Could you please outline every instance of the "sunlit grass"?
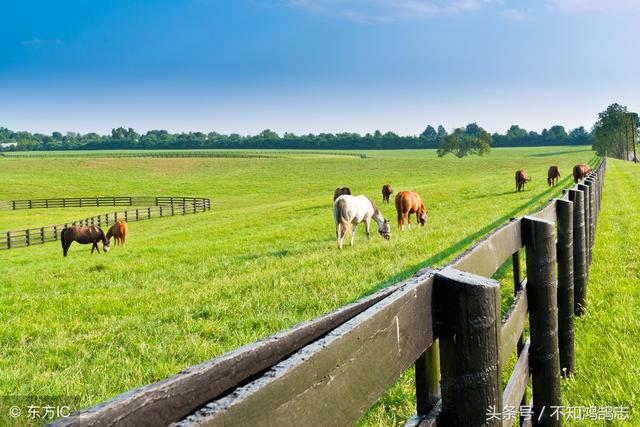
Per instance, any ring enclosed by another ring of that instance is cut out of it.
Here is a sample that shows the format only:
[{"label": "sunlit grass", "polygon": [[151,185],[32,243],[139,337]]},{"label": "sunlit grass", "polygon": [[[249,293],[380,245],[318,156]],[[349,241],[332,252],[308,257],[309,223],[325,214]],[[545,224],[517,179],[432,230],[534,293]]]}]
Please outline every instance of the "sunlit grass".
[{"label": "sunlit grass", "polygon": [[[88,406],[132,388],[158,380],[244,344],[319,315],[414,273],[420,266],[441,265],[508,218],[535,210],[561,190],[546,187],[547,166],[556,163],[567,177],[573,164],[593,159],[590,149],[549,147],[530,149],[497,149],[487,158],[437,159],[433,151],[370,151],[368,159],[327,157],[275,159],[165,159],[143,158],[105,159],[0,159],[0,180],[3,184],[3,199],[108,195],[186,195],[212,198],[212,211],[202,214],[131,223],[129,244],[106,255],[89,255],[90,247],[73,244],[68,258],[63,258],[59,243],[0,252],[0,394],[81,396],[81,406]],[[380,187],[390,182],[396,190],[413,189],[421,193],[429,210],[429,223],[423,230],[414,226],[400,235],[394,227],[391,242],[374,235],[369,243],[360,229],[354,247],[337,251],[331,206],[334,187],[348,185],[354,193],[369,195],[393,222],[394,206],[380,204]],[[407,373],[370,413],[368,423],[399,424],[414,413],[412,375]],[[58,211],[21,211],[0,213],[0,231],[34,225],[47,225],[103,212],[103,208]],[[515,193],[513,173],[524,167],[533,179],[524,193]],[[571,179],[564,177],[562,187],[568,186]]]}]

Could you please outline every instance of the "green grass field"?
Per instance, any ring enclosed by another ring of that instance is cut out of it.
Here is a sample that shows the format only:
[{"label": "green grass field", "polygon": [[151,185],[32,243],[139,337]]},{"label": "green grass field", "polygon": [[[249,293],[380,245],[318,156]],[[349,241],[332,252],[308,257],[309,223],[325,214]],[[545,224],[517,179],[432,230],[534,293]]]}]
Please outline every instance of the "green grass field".
[{"label": "green grass field", "polygon": [[[0,158],[1,199],[111,195],[182,195],[210,197],[213,209],[207,213],[131,223],[127,248],[114,248],[109,254],[89,255],[90,247],[73,244],[68,258],[63,258],[59,243],[0,252],[0,395],[80,396],[79,406],[88,406],[132,388],[165,378],[187,367],[326,312],[413,274],[419,267],[443,264],[508,218],[534,211],[571,184],[570,171],[573,164],[594,159],[589,147],[494,149],[489,157],[438,159],[433,151],[368,151],[368,158],[303,155],[269,159],[43,158]],[[386,216],[395,222],[395,207],[379,204],[382,183],[392,183],[395,190],[414,189],[421,193],[430,212],[427,228],[413,227],[400,234],[394,226],[391,242],[375,236],[368,243],[361,227],[354,247],[337,251],[332,213],[332,197],[335,186],[349,186],[355,194],[366,194],[376,202]],[[410,372],[369,413],[363,424],[401,424],[414,412]],[[0,212],[0,230],[54,224],[110,210],[91,208],[42,211]],[[587,379],[579,377],[564,384],[568,402],[597,401],[579,382]],[[558,164],[564,176],[558,189],[547,188],[546,171],[551,164]],[[514,171],[523,167],[533,179],[524,192],[515,194]],[[587,334],[578,331],[578,363],[590,352],[579,352],[592,341],[597,325]],[[596,288],[598,261],[604,250],[596,250],[590,298],[597,300]],[[606,199],[600,228],[618,206]],[[611,191],[618,166],[612,163],[606,192]],[[637,368],[625,378],[638,378]],[[579,329],[590,317],[579,320]]]}]

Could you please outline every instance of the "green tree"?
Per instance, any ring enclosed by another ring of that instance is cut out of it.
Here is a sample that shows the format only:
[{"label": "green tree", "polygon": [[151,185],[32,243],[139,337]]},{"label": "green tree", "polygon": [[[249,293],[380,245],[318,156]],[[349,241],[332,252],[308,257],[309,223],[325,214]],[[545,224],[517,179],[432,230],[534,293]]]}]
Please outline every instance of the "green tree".
[{"label": "green tree", "polygon": [[438,135],[436,130],[433,126],[429,125],[428,125],[426,129],[420,134],[420,137],[426,139],[431,140],[435,139]]},{"label": "green tree", "polygon": [[593,149],[601,156],[607,155],[621,159],[631,159],[635,146],[635,137],[638,131],[638,114],[627,111],[627,107],[615,103],[599,114],[598,120],[593,128]]},{"label": "green tree", "polygon": [[507,130],[506,135],[508,139],[511,139],[526,138],[528,134],[528,132],[524,129],[517,125],[513,125]]},{"label": "green tree", "polygon": [[458,157],[461,158],[471,154],[477,154],[481,156],[490,152],[492,137],[488,132],[475,123],[471,123],[465,128],[461,128],[455,129],[453,133],[445,137],[440,139],[437,153],[440,158],[449,153],[452,153]]}]

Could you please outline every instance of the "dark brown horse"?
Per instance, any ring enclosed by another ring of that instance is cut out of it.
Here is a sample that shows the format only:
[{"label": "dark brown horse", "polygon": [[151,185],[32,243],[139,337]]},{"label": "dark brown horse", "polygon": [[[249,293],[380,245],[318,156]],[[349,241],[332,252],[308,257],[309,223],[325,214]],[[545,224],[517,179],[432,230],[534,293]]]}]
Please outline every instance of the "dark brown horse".
[{"label": "dark brown horse", "polygon": [[580,180],[584,178],[590,173],[592,172],[592,170],[588,165],[584,164],[579,164],[574,166],[573,171],[574,182],[576,183]]},{"label": "dark brown horse", "polygon": [[92,254],[96,250],[100,253],[98,246],[98,242],[102,241],[104,253],[109,251],[109,243],[102,229],[93,225],[87,227],[75,226],[63,229],[61,233],[61,240],[64,256],[66,257],[70,246],[74,241],[83,244],[93,244],[91,252]]},{"label": "dark brown horse", "polygon": [[343,187],[341,188],[339,187],[335,189],[334,194],[334,202],[339,196],[344,195],[350,195],[352,194],[350,189],[347,187]]},{"label": "dark brown horse", "polygon": [[516,192],[520,192],[525,190],[524,189],[525,183],[530,181],[531,179],[529,178],[524,170],[518,170],[515,174],[516,188]]},{"label": "dark brown horse", "polygon": [[391,185],[389,184],[385,184],[384,186],[383,184],[382,191],[383,203],[387,203],[388,205],[390,196],[393,192],[393,189]]},{"label": "dark brown horse", "polygon": [[551,186],[551,185],[556,186],[558,182],[561,177],[558,166],[551,166],[548,170],[548,185]]},{"label": "dark brown horse", "polygon": [[418,193],[411,191],[401,191],[396,195],[395,202],[397,212],[398,226],[403,231],[405,223],[411,224],[410,215],[415,212],[418,223],[423,227],[426,223],[428,214],[423,202]]}]

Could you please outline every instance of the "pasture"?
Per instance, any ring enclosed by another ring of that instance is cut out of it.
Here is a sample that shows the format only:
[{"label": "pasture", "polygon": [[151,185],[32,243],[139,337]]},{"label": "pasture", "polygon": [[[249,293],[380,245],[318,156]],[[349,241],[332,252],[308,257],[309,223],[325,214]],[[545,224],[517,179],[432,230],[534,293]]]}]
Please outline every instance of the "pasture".
[{"label": "pasture", "polygon": [[[80,396],[80,406],[88,406],[137,386],[156,381],[202,361],[321,314],[411,275],[422,266],[442,264],[510,217],[535,210],[571,183],[571,166],[594,158],[589,148],[494,149],[489,157],[437,159],[434,151],[370,151],[366,159],[308,154],[283,158],[0,158],[0,180],[5,184],[0,199],[106,195],[191,195],[211,198],[211,211],[194,216],[168,218],[129,224],[130,238],[126,248],[115,248],[108,254],[90,256],[87,246],[73,245],[66,260],[58,243],[0,252],[0,395]],[[332,213],[333,189],[348,185],[355,194],[367,194],[392,222],[392,240],[384,241],[375,232],[368,243],[361,224],[354,247],[337,251]],[[426,227],[397,232],[394,204],[382,205],[380,190],[383,183],[391,183],[395,190],[418,190],[430,214]],[[52,224],[104,212],[101,208],[0,212],[0,230]],[[415,411],[403,385],[412,378],[406,374],[363,422],[378,424],[400,424]],[[514,171],[524,168],[532,179],[524,192],[515,194]],[[551,164],[558,165],[563,176],[557,189],[547,187],[546,172]],[[505,300],[513,290],[505,285]]]}]

